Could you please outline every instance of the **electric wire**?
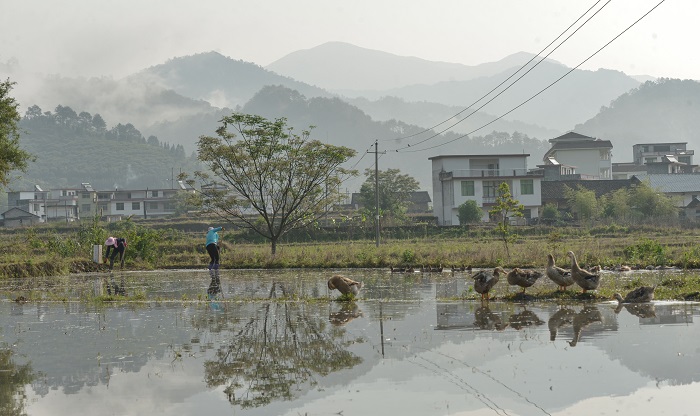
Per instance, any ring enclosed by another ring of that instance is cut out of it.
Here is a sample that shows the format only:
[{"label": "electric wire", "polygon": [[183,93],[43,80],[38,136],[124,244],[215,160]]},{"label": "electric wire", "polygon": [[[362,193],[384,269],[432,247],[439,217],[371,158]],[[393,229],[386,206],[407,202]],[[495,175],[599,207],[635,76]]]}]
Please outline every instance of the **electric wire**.
[{"label": "electric wire", "polygon": [[490,125],[516,110],[535,98],[560,81],[600,52],[625,33],[666,1],[662,0],[661,1],[621,32],[588,57],[584,60],[557,79],[523,102],[491,121],[461,136],[443,143],[421,149],[411,150],[402,150],[407,148],[406,147],[394,150],[397,152],[402,153],[411,153],[429,150],[446,145],[453,142],[466,137]]},{"label": "electric wire", "polygon": [[[391,141],[411,138],[430,131],[446,123],[464,112],[488,96],[500,87],[525,68],[558,40],[595,7],[603,0],[598,0],[577,19],[539,52],[512,74],[481,97],[465,108],[449,118],[433,126],[413,134],[397,138],[385,139],[383,141]],[[470,113],[465,119],[472,115],[474,113]],[[612,0],[608,0],[604,7]],[[533,68],[540,64],[540,60]],[[557,48],[562,45],[560,44]]]},{"label": "electric wire", "polygon": [[[412,145],[410,144],[406,146],[395,149],[397,151],[424,143],[438,136],[464,121],[500,96],[514,85],[529,73],[566,42],[574,35],[613,0],[609,0],[573,32],[568,36],[564,40],[524,73],[516,79],[505,88],[480,106],[475,109],[465,117],[444,129],[422,140],[417,142]],[[491,122],[491,123],[497,120],[497,119]]]}]

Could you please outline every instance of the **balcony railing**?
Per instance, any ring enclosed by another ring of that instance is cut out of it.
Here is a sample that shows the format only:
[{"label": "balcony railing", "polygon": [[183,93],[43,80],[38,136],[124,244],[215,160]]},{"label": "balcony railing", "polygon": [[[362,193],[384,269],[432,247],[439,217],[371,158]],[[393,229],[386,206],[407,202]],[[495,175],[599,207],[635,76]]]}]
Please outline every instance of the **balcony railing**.
[{"label": "balcony railing", "polygon": [[476,178],[499,177],[519,177],[528,175],[528,170],[523,168],[521,169],[459,169],[448,172],[440,172],[440,179],[443,180],[454,178]]}]

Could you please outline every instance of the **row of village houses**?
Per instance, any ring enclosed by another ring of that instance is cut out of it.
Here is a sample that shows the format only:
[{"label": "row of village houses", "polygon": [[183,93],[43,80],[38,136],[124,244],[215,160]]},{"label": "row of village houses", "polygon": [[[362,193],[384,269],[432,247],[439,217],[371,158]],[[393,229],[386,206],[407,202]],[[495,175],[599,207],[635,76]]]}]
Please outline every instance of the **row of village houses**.
[{"label": "row of village houses", "polygon": [[[527,164],[528,154],[460,155],[442,155],[429,158],[432,165],[432,202],[427,191],[413,193],[410,211],[423,213],[430,210],[430,202],[438,225],[458,225],[458,206],[469,200],[475,200],[482,209],[484,222],[489,220],[488,211],[496,201],[498,185],[506,181],[514,198],[524,205],[525,222],[538,217],[544,204],[552,203],[561,209],[565,207],[564,186],[575,188],[580,185],[595,192],[599,196],[623,188],[628,188],[642,181],[648,181],[653,188],[670,195],[679,196],[681,213],[688,219],[700,219],[700,170],[693,163],[694,151],[686,149],[687,143],[654,143],[633,145],[633,163],[612,163],[612,142],[571,132],[549,140],[552,145],[543,158],[543,164],[529,170]],[[96,191],[87,183],[78,188],[44,191],[37,187],[31,191],[8,192],[8,210],[2,214],[5,226],[29,225],[52,220],[72,221],[79,218],[98,216],[111,220],[129,216],[145,218],[174,215],[177,207],[175,196],[181,192],[195,192],[181,181],[175,189],[163,189]],[[349,205],[351,209],[360,208],[358,194],[353,194]]]}]

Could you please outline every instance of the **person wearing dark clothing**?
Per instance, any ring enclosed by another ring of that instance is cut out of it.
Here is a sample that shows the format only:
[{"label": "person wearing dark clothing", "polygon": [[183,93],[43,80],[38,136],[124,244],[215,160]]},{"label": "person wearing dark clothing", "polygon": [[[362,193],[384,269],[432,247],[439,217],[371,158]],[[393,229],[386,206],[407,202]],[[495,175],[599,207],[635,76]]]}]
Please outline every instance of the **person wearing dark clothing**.
[{"label": "person wearing dark clothing", "polygon": [[127,246],[126,239],[124,238],[118,238],[110,237],[106,240],[105,245],[107,248],[106,252],[105,257],[110,259],[110,264],[109,269],[112,270],[115,259],[119,254],[120,266],[123,270],[124,264],[125,250]]},{"label": "person wearing dark clothing", "polygon": [[206,249],[210,257],[209,270],[218,270],[220,261],[220,254],[218,244],[219,238],[218,231],[222,231],[224,227],[209,227],[206,236]]}]

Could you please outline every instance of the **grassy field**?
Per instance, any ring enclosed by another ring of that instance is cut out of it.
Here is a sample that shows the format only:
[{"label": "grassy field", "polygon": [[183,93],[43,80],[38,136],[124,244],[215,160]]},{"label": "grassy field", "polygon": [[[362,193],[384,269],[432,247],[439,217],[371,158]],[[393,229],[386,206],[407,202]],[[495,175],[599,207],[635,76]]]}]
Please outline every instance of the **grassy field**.
[{"label": "grassy field", "polygon": [[[518,235],[510,245],[508,256],[503,242],[491,229],[482,227],[469,229],[435,229],[421,237],[399,239],[385,238],[378,248],[373,240],[348,240],[346,235],[335,233],[336,241],[314,242],[282,242],[275,256],[271,256],[269,243],[244,242],[245,235],[239,231],[222,232],[222,268],[272,269],[277,268],[370,268],[441,266],[446,270],[454,266],[470,266],[477,268],[506,267],[545,268],[548,253],[553,254],[559,266],[569,267],[565,252],[574,251],[581,266],[599,265],[611,269],[624,265],[642,269],[668,267],[687,269],[700,269],[700,248],[696,243],[700,230],[692,228],[636,227],[613,227],[569,228],[536,226],[513,229]],[[129,243],[126,258],[126,269],[134,270],[205,268],[209,260],[204,247],[204,233],[208,224],[200,221],[148,222],[124,221],[109,224],[87,220],[84,224],[48,225],[16,230],[3,230],[0,235],[0,277],[49,276],[103,270],[106,265],[92,263],[92,245],[101,243],[109,235],[126,236]],[[658,296],[677,298],[690,296],[699,291],[697,275],[690,273],[680,281],[658,287]],[[623,291],[630,287],[629,282],[621,282],[619,286],[603,287],[598,291],[604,296],[612,295],[613,291]],[[557,297],[563,294],[532,293],[540,297]]]}]

